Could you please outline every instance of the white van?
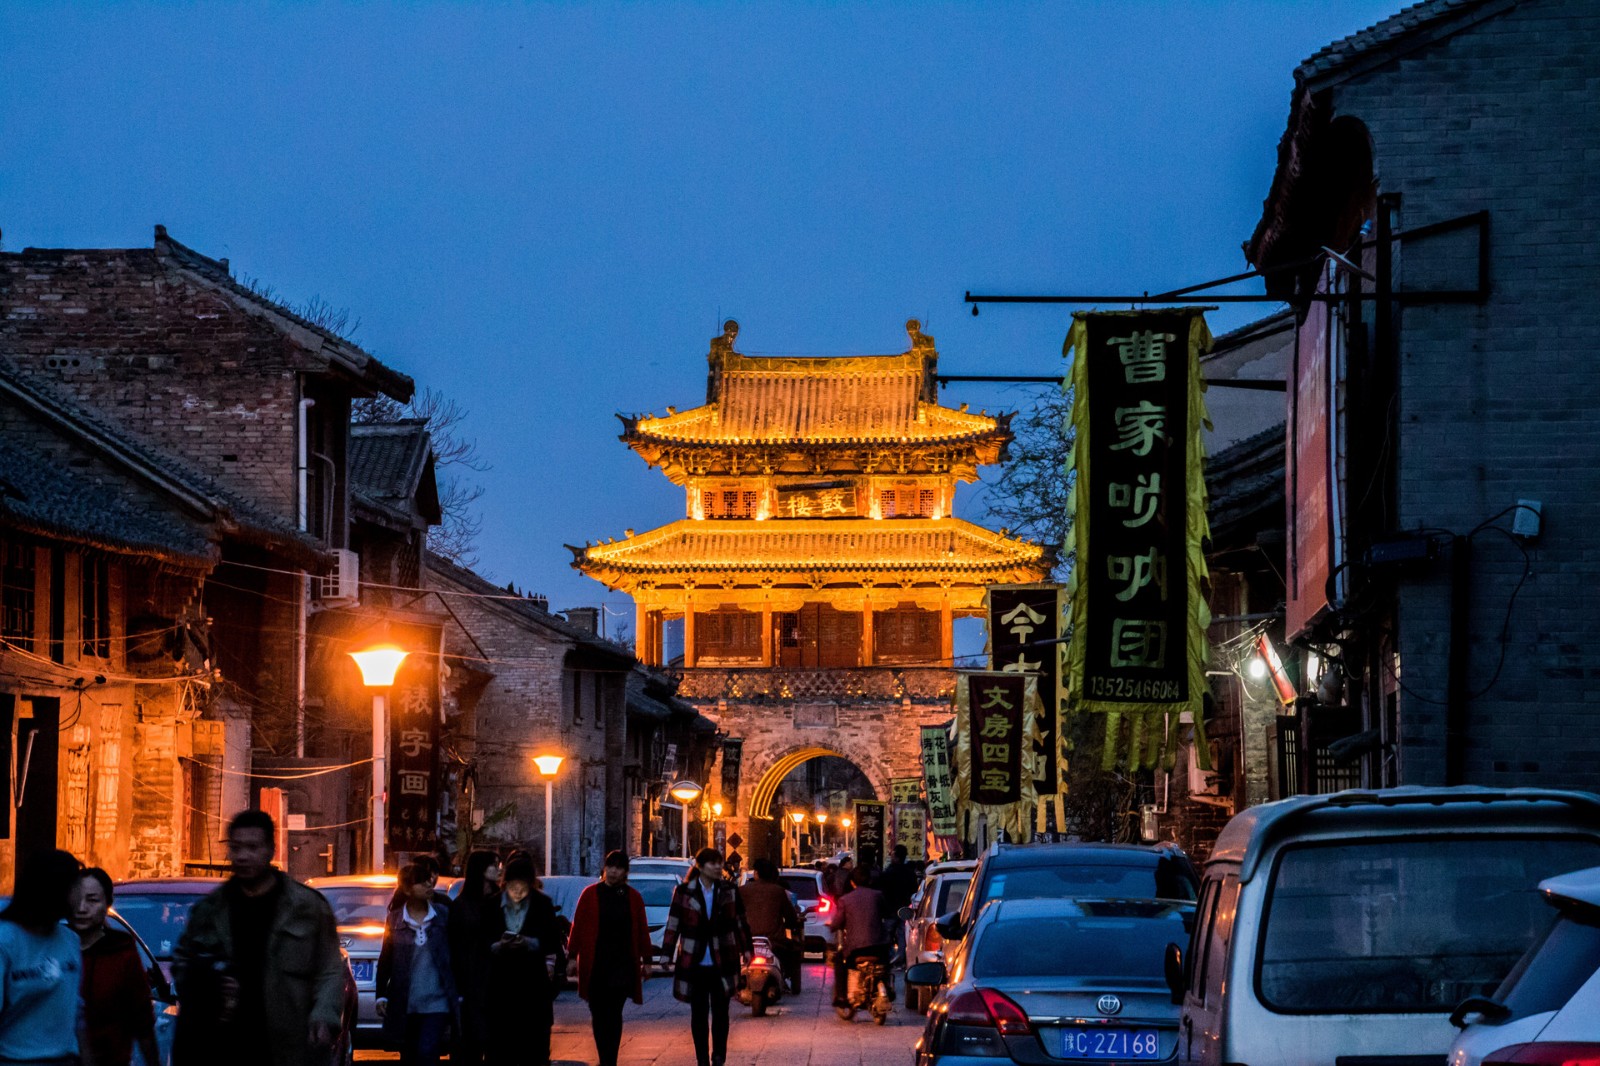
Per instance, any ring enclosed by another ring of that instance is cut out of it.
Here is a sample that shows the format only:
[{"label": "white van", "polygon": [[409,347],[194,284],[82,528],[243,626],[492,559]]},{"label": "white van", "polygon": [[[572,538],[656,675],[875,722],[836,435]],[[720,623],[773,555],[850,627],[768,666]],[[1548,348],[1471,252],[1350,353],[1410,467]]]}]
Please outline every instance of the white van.
[{"label": "white van", "polygon": [[1177,1047],[1179,1062],[1201,1066],[1241,1063],[1251,1066],[1442,1066],[1455,1035],[1448,1017],[1460,1000],[1490,994],[1552,918],[1536,889],[1541,879],[1600,863],[1600,796],[1549,789],[1403,788],[1288,799],[1245,810],[1226,825],[1206,866],[1194,933],[1187,951],[1169,947],[1168,979],[1182,1005]]}]

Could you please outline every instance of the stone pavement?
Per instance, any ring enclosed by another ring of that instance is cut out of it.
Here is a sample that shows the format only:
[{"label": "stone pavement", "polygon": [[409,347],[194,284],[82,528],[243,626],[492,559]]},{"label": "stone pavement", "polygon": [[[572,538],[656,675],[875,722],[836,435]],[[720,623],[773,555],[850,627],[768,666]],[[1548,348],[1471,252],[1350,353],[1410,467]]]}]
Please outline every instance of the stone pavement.
[{"label": "stone pavement", "polygon": [[[923,1018],[904,1009],[902,983],[896,982],[900,998],[886,1025],[879,1027],[865,1011],[848,1023],[839,1019],[831,1007],[831,987],[826,966],[814,961],[807,963],[803,979],[804,990],[799,997],[786,997],[764,1017],[756,1018],[736,1001],[732,1002],[728,1066],[910,1066],[913,1045],[921,1031]],[[688,1006],[672,999],[670,978],[657,977],[646,983],[644,1005],[627,1005],[621,1054],[622,1066],[696,1066],[689,1029]],[[563,1066],[596,1063],[586,1005],[570,990],[556,1000],[552,1061]],[[357,1061],[396,1061],[395,1054],[361,1052]]]}]

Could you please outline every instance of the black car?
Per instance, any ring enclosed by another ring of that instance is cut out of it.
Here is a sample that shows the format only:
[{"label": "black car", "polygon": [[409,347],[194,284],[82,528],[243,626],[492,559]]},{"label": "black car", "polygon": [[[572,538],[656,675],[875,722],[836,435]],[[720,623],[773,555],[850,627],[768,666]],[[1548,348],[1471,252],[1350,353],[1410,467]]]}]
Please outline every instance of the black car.
[{"label": "black car", "polygon": [[1186,854],[1174,845],[1129,845],[1102,843],[1065,843],[1061,844],[994,844],[983,854],[959,913],[940,917],[935,927],[946,942],[947,958],[985,904],[997,898],[1116,898],[1157,899],[1194,902],[1198,897],[1198,877]]}]

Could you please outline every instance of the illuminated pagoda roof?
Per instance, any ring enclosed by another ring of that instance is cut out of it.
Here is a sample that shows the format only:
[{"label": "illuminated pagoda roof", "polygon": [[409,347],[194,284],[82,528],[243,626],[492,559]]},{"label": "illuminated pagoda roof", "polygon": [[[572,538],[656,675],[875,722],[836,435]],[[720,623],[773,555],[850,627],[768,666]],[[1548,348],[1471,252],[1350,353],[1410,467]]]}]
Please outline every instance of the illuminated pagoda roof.
[{"label": "illuminated pagoda roof", "polygon": [[937,349],[915,319],[906,324],[912,348],[901,354],[841,357],[747,356],[733,349],[739,326],[730,319],[721,336],[712,340],[706,404],[680,412],[669,408],[667,416],[619,416],[625,430],[620,438],[651,464],[662,468],[674,482],[695,475],[817,468],[816,452],[829,454],[828,469],[883,469],[891,452],[903,471],[907,452],[926,453],[912,467],[951,470],[964,479],[975,479],[977,466],[997,462],[1010,439],[1009,414],[995,417],[940,405],[937,401]]},{"label": "illuminated pagoda roof", "polygon": [[942,518],[826,523],[803,519],[739,520],[683,520],[619,541],[573,548],[574,566],[612,588],[622,590],[700,585],[893,584],[906,581],[971,585],[1042,580],[1052,563],[1045,548],[951,517]]}]

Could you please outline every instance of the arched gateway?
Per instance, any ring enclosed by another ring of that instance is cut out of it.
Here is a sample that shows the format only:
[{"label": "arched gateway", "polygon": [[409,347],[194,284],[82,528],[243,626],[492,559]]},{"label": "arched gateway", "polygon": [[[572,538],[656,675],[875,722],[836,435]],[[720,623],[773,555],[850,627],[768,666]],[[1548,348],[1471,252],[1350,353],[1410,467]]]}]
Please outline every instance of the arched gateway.
[{"label": "arched gateway", "polygon": [[937,403],[937,350],[914,319],[906,324],[912,347],[900,355],[835,358],[748,357],[735,351],[736,322],[712,341],[706,405],[663,416],[623,417],[623,441],[687,492],[685,519],[623,540],[574,548],[574,567],[636,600],[638,657],[649,663],[666,663],[669,643],[681,650],[682,697],[696,704],[725,737],[707,788],[707,801],[721,804],[727,831],[748,840],[746,855],[776,854],[768,812],[778,781],[809,758],[837,754],[858,766],[886,801],[891,779],[918,774],[920,727],[950,718],[953,618],[981,613],[986,585],[1044,581],[1051,563],[1046,549],[953,517],[956,484],[976,480],[978,466],[998,461],[1011,437],[1007,420]]}]

